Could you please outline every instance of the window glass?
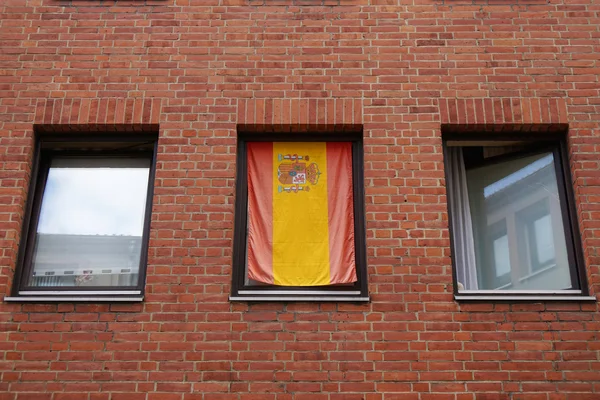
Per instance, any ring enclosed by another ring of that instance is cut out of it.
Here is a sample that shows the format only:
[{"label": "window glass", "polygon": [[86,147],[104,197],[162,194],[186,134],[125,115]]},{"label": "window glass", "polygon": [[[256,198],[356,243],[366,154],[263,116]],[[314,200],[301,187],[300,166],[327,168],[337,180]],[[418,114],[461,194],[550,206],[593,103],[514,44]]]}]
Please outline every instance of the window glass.
[{"label": "window glass", "polygon": [[35,240],[28,286],[38,287],[51,286],[71,287],[108,286],[136,286],[138,281],[147,193],[151,160],[142,158],[121,159],[117,158],[65,158],[52,159],[45,185]]},{"label": "window glass", "polygon": [[[553,155],[551,152],[524,157],[510,158],[473,167],[466,170],[470,212],[472,220],[478,285],[480,290],[534,290],[567,289],[572,287],[562,215]],[[499,237],[496,226],[501,220],[506,230]],[[498,278],[506,275],[505,279]]]}]

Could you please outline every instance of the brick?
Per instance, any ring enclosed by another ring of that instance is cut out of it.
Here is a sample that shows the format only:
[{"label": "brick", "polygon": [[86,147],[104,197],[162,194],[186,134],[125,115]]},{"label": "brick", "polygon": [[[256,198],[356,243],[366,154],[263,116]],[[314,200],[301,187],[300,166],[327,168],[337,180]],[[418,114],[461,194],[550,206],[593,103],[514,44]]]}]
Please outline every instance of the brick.
[{"label": "brick", "polygon": [[[506,130],[542,135],[568,127],[568,152],[590,293],[600,291],[600,208],[598,51],[598,6],[593,2],[516,0],[510,4],[494,0],[371,1],[343,0],[104,1],[4,0],[0,10],[0,293],[11,294],[31,173],[34,131],[49,133],[134,132],[159,129],[160,136],[145,301],[137,304],[25,304],[0,302],[0,400],[304,400],[584,400],[600,398],[599,310],[596,302],[458,303],[452,299],[452,271],[440,126],[487,137]],[[282,131],[294,137],[313,130],[332,134],[361,128],[364,136],[369,283],[372,302],[365,304],[325,303],[229,303],[237,129],[263,134]]]}]

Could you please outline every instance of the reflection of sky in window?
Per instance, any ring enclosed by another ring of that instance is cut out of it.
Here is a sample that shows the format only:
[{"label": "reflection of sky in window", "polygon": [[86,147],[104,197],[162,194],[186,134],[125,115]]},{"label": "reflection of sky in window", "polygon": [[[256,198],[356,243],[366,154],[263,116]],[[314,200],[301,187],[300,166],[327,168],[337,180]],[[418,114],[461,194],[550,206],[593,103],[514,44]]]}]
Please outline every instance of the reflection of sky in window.
[{"label": "reflection of sky in window", "polygon": [[47,179],[38,228],[38,233],[104,235],[128,235],[141,236],[144,216],[149,172],[148,168],[51,168]]},{"label": "reflection of sky in window", "polygon": [[529,176],[547,166],[553,162],[553,154],[548,154],[547,156],[535,161],[523,168],[491,184],[484,188],[484,197],[486,198]]}]

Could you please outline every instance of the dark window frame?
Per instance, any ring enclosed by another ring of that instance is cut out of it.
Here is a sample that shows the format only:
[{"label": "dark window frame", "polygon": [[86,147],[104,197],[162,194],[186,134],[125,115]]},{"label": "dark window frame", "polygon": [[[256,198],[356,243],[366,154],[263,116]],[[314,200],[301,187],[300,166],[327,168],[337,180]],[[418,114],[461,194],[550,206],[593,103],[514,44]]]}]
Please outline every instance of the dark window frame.
[{"label": "dark window frame", "polygon": [[[546,132],[542,134],[516,132],[488,133],[445,131],[442,126],[442,140],[446,187],[448,192],[455,189],[449,169],[448,141],[456,142],[452,146],[460,146],[459,142],[480,142],[488,145],[495,144],[501,146],[503,142],[509,142],[518,141],[527,142],[527,147],[521,151],[510,154],[492,157],[484,164],[488,165],[546,151],[551,152],[554,158],[553,164],[555,169],[564,232],[569,263],[569,271],[571,278],[573,291],[534,290],[525,292],[519,291],[499,291],[495,294],[493,290],[470,291],[464,290],[459,291],[455,256],[451,256],[453,285],[453,293],[456,301],[568,301],[596,301],[595,296],[590,296],[580,231],[569,162],[566,131],[554,132]],[[452,214],[452,196],[448,195],[447,199],[451,252],[454,253],[454,226]]]},{"label": "dark window frame", "polygon": [[[362,130],[358,132],[346,132],[337,134],[314,132],[297,135],[278,133],[261,134],[245,132],[238,132],[236,167],[236,192],[233,247],[232,284],[230,300],[235,301],[339,301],[362,302],[369,301],[368,288],[366,244],[366,233],[364,181],[364,156]],[[270,285],[245,285],[245,273],[247,257],[247,219],[248,196],[247,155],[246,146],[247,142],[335,142],[352,142],[352,166],[354,213],[355,245],[355,255],[357,282],[351,286],[337,286],[293,287]]]},{"label": "dark window frame", "polygon": [[[101,133],[88,135],[37,133],[35,137],[35,144],[29,189],[26,204],[12,290],[10,301],[75,301],[139,301],[145,290],[145,285],[151,220],[158,145],[158,133],[125,134]],[[136,286],[87,286],[81,287],[47,286],[41,287],[27,286],[27,280],[31,276],[34,247],[44,193],[51,162],[54,157],[115,158],[142,158],[150,160],[149,177],[144,215],[138,282]]]}]

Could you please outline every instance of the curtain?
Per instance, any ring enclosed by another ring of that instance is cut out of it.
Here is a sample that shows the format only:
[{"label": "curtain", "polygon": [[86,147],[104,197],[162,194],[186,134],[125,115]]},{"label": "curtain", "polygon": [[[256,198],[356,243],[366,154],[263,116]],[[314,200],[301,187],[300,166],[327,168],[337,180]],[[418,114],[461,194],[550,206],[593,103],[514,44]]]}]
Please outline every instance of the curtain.
[{"label": "curtain", "polygon": [[472,223],[469,199],[467,187],[467,180],[463,157],[462,147],[448,147],[448,153],[450,160],[450,174],[451,184],[449,194],[451,198],[450,205],[453,227],[453,242],[454,247],[453,252],[454,256],[458,282],[463,286],[465,290],[478,290],[476,262]]}]

